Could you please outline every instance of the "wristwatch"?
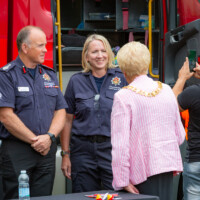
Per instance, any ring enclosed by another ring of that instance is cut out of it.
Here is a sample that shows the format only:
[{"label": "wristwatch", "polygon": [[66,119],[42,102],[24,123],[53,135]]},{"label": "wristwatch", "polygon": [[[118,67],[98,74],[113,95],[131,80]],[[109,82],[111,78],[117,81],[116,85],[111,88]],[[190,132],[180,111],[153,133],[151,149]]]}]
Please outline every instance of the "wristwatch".
[{"label": "wristwatch", "polygon": [[61,149],[60,154],[62,157],[66,155],[69,155],[70,154],[70,150],[66,151],[62,150]]},{"label": "wristwatch", "polygon": [[54,134],[48,132],[47,134],[49,135],[52,142],[56,142],[56,138]]}]

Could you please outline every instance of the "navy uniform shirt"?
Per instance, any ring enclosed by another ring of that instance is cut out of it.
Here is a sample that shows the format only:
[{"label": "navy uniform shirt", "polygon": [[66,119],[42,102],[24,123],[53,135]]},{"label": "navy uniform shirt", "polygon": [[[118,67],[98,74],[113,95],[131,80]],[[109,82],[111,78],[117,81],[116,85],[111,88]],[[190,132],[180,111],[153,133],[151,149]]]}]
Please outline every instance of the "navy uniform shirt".
[{"label": "navy uniform shirt", "polygon": [[[62,92],[60,91],[55,71],[50,68],[43,65],[37,65],[35,72],[35,78],[33,78],[31,74],[21,61],[19,57],[18,58],[0,69],[0,107],[9,107],[14,109],[14,112],[31,131],[37,135],[46,134],[49,129],[54,115],[54,111],[68,107],[63,96]],[[0,122],[0,138],[14,137],[6,130],[4,126]]]},{"label": "navy uniform shirt", "polygon": [[69,107],[67,108],[67,112],[75,115],[75,119],[73,120],[72,131],[73,134],[86,136],[93,135],[99,135],[110,136],[110,118],[113,102],[114,94],[124,86],[127,85],[126,79],[118,67],[113,69],[108,69],[107,73],[104,79],[99,93],[93,76],[92,76],[91,72],[86,73],[80,72],[72,76],[67,87],[65,94],[65,98]]}]

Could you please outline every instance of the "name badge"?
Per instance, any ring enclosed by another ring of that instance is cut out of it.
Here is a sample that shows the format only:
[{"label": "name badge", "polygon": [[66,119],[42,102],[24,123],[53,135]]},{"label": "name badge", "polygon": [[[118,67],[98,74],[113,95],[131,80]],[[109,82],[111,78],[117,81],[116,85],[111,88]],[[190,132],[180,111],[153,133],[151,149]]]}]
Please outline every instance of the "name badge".
[{"label": "name badge", "polygon": [[18,91],[21,92],[29,92],[29,87],[18,87]]}]

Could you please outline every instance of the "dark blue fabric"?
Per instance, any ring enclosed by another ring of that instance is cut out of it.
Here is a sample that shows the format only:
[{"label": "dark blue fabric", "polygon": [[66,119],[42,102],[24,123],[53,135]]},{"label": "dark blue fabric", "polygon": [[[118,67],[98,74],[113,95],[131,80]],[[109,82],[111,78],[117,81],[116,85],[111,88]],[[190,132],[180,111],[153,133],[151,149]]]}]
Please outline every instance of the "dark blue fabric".
[{"label": "dark blue fabric", "polygon": [[168,172],[164,173],[158,174],[148,177],[147,180],[137,185],[134,186],[139,190],[140,194],[153,195],[157,196],[161,199],[159,200],[172,200],[173,198],[173,172]]},{"label": "dark blue fabric", "polygon": [[[1,144],[2,146],[2,142],[0,139],[0,194],[3,194],[3,190],[2,177],[2,151]],[[3,200],[3,195],[0,195],[0,200]]]},{"label": "dark blue fabric", "polygon": [[112,179],[113,181],[111,162],[111,144],[110,137],[108,141],[100,143],[93,143],[89,141],[81,139],[73,134],[71,141],[70,149],[71,153],[70,157],[72,166],[72,192],[79,192],[101,190],[103,185],[103,189],[112,189]]},{"label": "dark blue fabric", "polygon": [[[55,110],[63,109],[67,107],[65,100],[61,91],[57,80],[56,73],[51,69],[42,65],[36,66],[35,76],[35,80],[31,76],[29,72],[24,72],[22,68],[23,64],[19,57],[4,67],[0,68],[0,107],[9,107],[13,108],[15,113],[30,130],[37,135],[47,134],[54,115]],[[0,125],[0,138],[4,138],[13,137],[5,128],[1,123]],[[39,67],[41,67],[41,74],[39,71]]]},{"label": "dark blue fabric", "polygon": [[35,69],[29,68],[28,69],[28,70],[31,74],[34,79],[35,77],[35,73],[36,69],[34,68]]},{"label": "dark blue fabric", "polygon": [[2,149],[2,160],[3,166],[2,164],[3,178],[3,185],[6,189],[4,191],[4,195],[5,195],[3,199],[11,199],[18,198],[18,177],[22,169],[27,171],[28,176],[29,174],[30,194],[31,197],[38,196],[44,196],[51,195],[55,174],[55,156],[57,149],[57,143],[52,143],[50,150],[48,154],[44,156],[41,155],[37,152],[27,143],[21,141],[15,140],[3,140]]},{"label": "dark blue fabric", "polygon": [[100,93],[101,86],[105,77],[106,76],[104,76],[100,78],[94,76],[95,81],[97,86],[98,92]]},{"label": "dark blue fabric", "polygon": [[[75,115],[75,119],[73,121],[72,128],[72,132],[77,135],[102,135],[110,137],[110,118],[113,102],[113,98],[115,93],[124,86],[127,85],[126,79],[118,67],[113,69],[109,69],[105,77],[99,93],[95,81],[91,72],[85,73],[80,72],[72,76],[68,84],[65,94],[65,98],[68,105],[67,112]],[[96,109],[96,103],[94,99],[97,94],[101,94],[98,102],[98,109]]]}]

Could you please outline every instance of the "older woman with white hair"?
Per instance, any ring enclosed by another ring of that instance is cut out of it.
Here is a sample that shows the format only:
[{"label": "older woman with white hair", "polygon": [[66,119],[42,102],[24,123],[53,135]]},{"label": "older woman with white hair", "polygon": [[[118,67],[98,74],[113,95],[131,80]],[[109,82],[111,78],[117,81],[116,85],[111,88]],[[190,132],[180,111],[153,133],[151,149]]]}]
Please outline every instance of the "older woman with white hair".
[{"label": "older woman with white hair", "polygon": [[184,140],[185,132],[181,121],[176,98],[169,86],[158,81],[155,81],[147,76],[148,69],[150,62],[150,54],[148,48],[144,45],[138,42],[130,42],[122,47],[117,54],[117,60],[120,68],[129,84],[114,95],[114,99],[111,117],[111,132],[112,154],[113,186],[115,190],[119,190],[124,189],[132,193],[139,193],[159,196],[161,200],[168,200],[172,199],[173,179],[173,175],[183,170],[179,146]]}]

